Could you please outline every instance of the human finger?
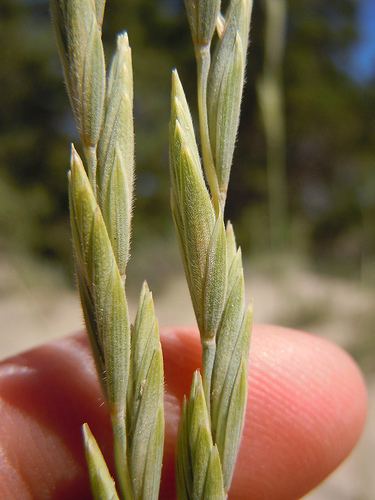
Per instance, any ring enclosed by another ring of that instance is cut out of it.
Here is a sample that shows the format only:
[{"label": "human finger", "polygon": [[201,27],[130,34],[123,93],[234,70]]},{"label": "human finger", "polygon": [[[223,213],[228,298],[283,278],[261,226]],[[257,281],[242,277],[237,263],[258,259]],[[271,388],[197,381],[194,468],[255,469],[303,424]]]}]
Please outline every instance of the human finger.
[{"label": "human finger", "polygon": [[[250,360],[249,397],[241,448],[230,496],[235,499],[262,498],[279,499],[298,498],[313,487],[335,468],[349,452],[359,437],[365,418],[366,394],[360,373],[350,358],[335,346],[317,337],[274,327],[256,327],[253,336]],[[89,498],[88,481],[81,440],[81,426],[84,421],[89,423],[107,459],[111,463],[111,431],[85,338],[78,335],[49,344],[4,362],[0,368],[1,438],[0,498]],[[195,330],[166,329],[162,335],[166,380],[166,435],[161,498],[174,498],[174,453],[181,398],[189,389],[193,370],[200,364],[200,342]]]}]

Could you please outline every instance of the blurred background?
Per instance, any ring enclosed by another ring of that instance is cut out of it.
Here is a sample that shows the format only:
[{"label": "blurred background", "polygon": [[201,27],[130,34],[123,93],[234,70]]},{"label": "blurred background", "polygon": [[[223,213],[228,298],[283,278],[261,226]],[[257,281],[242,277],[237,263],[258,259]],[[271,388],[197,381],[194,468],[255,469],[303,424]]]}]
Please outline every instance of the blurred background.
[{"label": "blurred background", "polygon": [[[375,396],[375,5],[374,0],[255,0],[247,76],[238,142],[232,173],[226,216],[232,220],[245,257],[248,293],[254,300],[256,321],[302,328],[335,341],[351,352],[365,373],[372,402]],[[80,328],[82,323],[74,282],[67,208],[67,179],[70,142],[78,140],[63,83],[46,0],[0,0],[0,321],[1,325],[0,356],[3,357]],[[134,306],[141,281],[146,278],[154,292],[160,324],[194,324],[194,320],[180,262],[169,209],[168,130],[170,70],[177,67],[195,114],[195,65],[182,0],[108,0],[103,35],[108,58],[114,50],[115,33],[127,29],[132,47],[135,79],[135,119],[137,174],[133,248],[128,278],[130,302]],[[375,480],[372,463],[375,446],[375,409],[373,403],[364,437],[349,461],[308,499],[368,500],[375,498]]]}]

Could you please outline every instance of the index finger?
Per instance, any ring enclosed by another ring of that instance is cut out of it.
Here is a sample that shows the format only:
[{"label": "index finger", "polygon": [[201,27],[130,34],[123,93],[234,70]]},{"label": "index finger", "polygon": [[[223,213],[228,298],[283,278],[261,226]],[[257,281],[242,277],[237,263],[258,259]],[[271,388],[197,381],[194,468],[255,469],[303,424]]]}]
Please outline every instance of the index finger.
[{"label": "index finger", "polygon": [[[365,419],[366,395],[361,375],[352,360],[340,349],[317,337],[274,327],[257,327],[254,331],[250,361],[249,397],[241,449],[230,497],[236,499],[261,498],[282,499],[302,496],[332,471],[349,452],[359,437]],[[111,431],[85,338],[78,335],[49,344],[4,362],[0,367],[1,441],[0,498],[90,498],[88,482],[81,437],[81,424],[87,420],[107,458],[111,464]],[[165,329],[162,336],[166,379],[166,435],[161,498],[174,498],[174,453],[181,399],[184,393],[188,393],[193,370],[199,365],[200,345],[197,333],[191,330]]]}]

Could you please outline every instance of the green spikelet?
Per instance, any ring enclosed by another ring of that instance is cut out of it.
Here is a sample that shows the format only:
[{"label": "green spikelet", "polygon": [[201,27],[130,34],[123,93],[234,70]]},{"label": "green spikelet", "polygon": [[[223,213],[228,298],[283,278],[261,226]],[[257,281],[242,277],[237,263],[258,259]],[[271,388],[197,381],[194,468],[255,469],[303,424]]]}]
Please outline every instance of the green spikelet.
[{"label": "green spikelet", "polygon": [[93,494],[94,500],[119,500],[114,481],[109,472],[106,464],[98,445],[87,424],[83,424],[83,433],[86,457],[89,472],[91,487]]},{"label": "green spikelet", "polygon": [[213,498],[217,500],[226,499],[220,460],[217,448],[213,443],[202,382],[199,372],[195,372],[191,388],[191,393],[188,400],[184,400],[178,438],[177,485],[179,499],[204,499]]}]

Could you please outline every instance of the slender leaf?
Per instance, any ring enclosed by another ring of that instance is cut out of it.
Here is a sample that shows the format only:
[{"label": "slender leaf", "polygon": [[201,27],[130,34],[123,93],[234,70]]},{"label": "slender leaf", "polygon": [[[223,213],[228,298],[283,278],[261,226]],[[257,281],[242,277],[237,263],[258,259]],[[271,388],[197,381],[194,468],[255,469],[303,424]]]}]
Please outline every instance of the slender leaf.
[{"label": "slender leaf", "polygon": [[116,490],[114,481],[110,474],[99,447],[87,424],[83,424],[83,431],[85,450],[89,473],[90,481],[94,499],[97,500],[118,500],[119,498]]},{"label": "slender leaf", "polygon": [[164,435],[163,390],[163,362],[157,322],[155,315],[152,296],[146,283],[144,283],[141,293],[137,315],[132,332],[130,384],[128,390],[128,423],[130,468],[134,494],[135,498],[154,499],[158,498],[161,471]]}]

